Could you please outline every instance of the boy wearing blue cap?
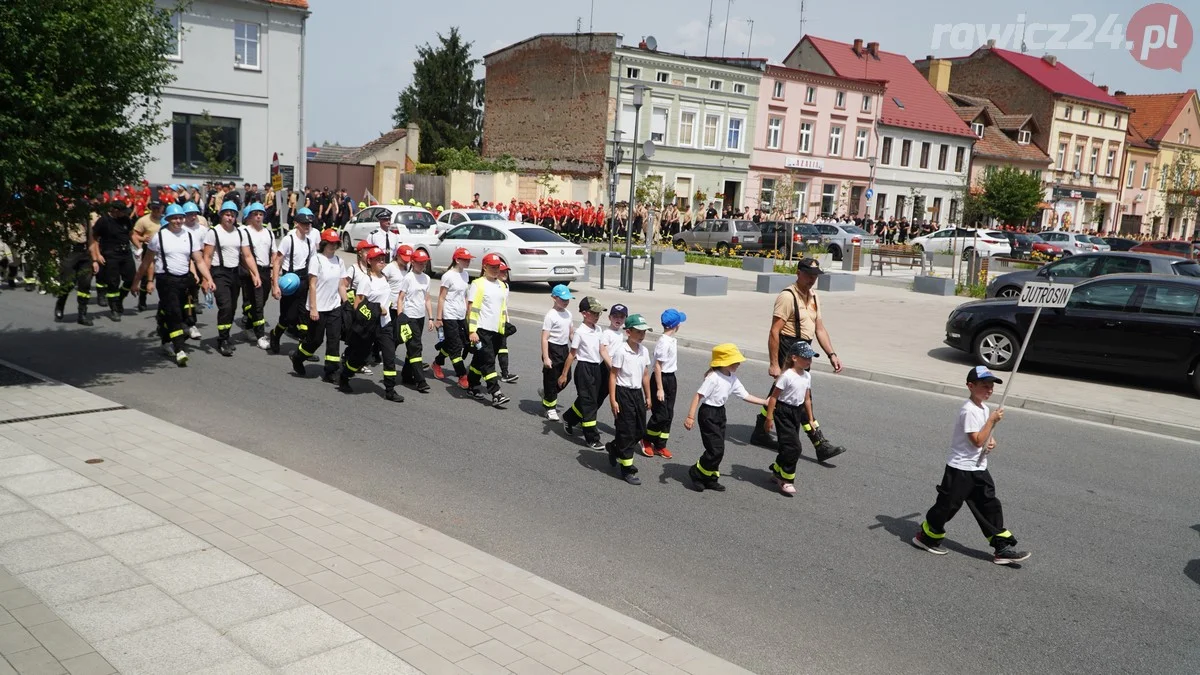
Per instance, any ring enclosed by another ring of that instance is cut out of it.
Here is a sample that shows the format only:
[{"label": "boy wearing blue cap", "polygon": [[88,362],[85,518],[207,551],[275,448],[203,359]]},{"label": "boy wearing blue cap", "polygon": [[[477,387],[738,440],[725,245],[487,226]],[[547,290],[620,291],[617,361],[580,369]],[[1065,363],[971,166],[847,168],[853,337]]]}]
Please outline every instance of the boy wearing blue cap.
[{"label": "boy wearing blue cap", "polygon": [[565,371],[566,379],[560,386],[560,375],[564,373],[564,367],[570,350],[569,346],[573,335],[573,318],[571,312],[567,309],[569,301],[573,299],[570,289],[564,284],[557,284],[551,291],[553,306],[545,316],[541,332],[541,354],[543,369],[542,401],[547,420],[559,421],[557,396],[570,380],[569,370]]},{"label": "boy wearing blue cap", "polygon": [[647,457],[653,457],[656,453],[666,459],[672,458],[672,454],[667,447],[672,421],[677,389],[676,377],[677,365],[677,341],[675,337],[681,324],[686,320],[686,314],[674,308],[669,308],[663,312],[660,318],[664,333],[657,341],[654,352],[654,370],[650,385],[652,406],[650,419],[646,426],[646,433],[642,443],[642,454]]},{"label": "boy wearing blue cap", "polygon": [[987,456],[996,446],[993,430],[1004,414],[1003,407],[990,411],[984,402],[991,397],[995,384],[1003,382],[984,366],[977,366],[969,370],[966,381],[971,397],[959,409],[952,435],[949,455],[935,503],[927,514],[920,531],[912,539],[913,545],[934,554],[943,555],[948,551],[941,545],[945,535],[945,524],[952,519],[965,500],[983,533],[995,551],[993,561],[997,564],[1011,564],[1030,558],[1030,553],[1015,550],[1016,540],[1012,533],[1004,527],[1001,503],[995,494],[995,485],[987,467]]}]

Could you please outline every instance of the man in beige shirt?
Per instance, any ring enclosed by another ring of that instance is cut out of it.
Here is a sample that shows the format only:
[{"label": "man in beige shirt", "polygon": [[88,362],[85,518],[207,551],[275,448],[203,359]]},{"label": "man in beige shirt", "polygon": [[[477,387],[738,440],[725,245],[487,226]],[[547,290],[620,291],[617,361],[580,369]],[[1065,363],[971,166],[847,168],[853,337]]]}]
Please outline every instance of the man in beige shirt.
[{"label": "man in beige shirt", "polygon": [[[135,264],[140,268],[144,248],[148,241],[156,236],[161,227],[161,223],[164,210],[162,202],[155,200],[150,202],[148,212],[135,222],[131,235],[135,258]],[[133,289],[138,296],[137,305],[137,311],[144,311],[147,307],[147,289],[148,279],[143,279],[140,289]]]}]

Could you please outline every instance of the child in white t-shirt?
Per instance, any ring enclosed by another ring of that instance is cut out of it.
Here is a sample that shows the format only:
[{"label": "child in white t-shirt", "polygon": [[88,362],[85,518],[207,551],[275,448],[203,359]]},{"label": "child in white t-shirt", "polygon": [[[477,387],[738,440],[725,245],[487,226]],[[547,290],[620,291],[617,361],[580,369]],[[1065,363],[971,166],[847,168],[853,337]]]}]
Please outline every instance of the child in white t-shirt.
[{"label": "child in white t-shirt", "polygon": [[633,464],[634,449],[646,433],[646,412],[652,407],[649,394],[650,366],[650,355],[642,343],[649,326],[639,314],[632,314],[625,321],[627,339],[612,350],[610,379],[608,385],[611,406],[614,419],[615,437],[607,446],[610,463],[614,467],[620,465],[621,477],[630,485],[640,485],[641,481]]},{"label": "child in white t-shirt", "polygon": [[543,369],[542,401],[547,420],[559,421],[557,396],[570,380],[570,372],[565,371],[566,381],[560,384],[560,375],[564,374],[563,367],[569,355],[571,338],[573,334],[573,318],[571,312],[567,309],[568,303],[573,297],[568,286],[559,283],[551,291],[553,306],[545,316],[541,332],[540,347]]},{"label": "child in white t-shirt", "polygon": [[647,457],[652,457],[656,454],[670,460],[673,455],[667,447],[677,392],[676,372],[677,368],[677,341],[675,337],[681,325],[686,319],[686,314],[673,308],[664,311],[660,318],[664,332],[655,345],[653,374],[651,380],[651,417],[647,424],[646,435],[642,442],[642,454]]},{"label": "child in white t-shirt", "polygon": [[987,467],[987,454],[996,448],[996,439],[992,437],[993,430],[1004,414],[1003,407],[990,412],[984,402],[991,396],[995,384],[1003,382],[983,366],[977,366],[969,371],[966,379],[971,398],[964,403],[958,412],[952,436],[949,456],[935,504],[927,513],[921,529],[911,541],[914,545],[931,553],[943,555],[948,551],[941,545],[945,535],[945,524],[953,518],[964,502],[968,503],[981,530],[995,551],[993,561],[997,564],[1010,564],[1026,560],[1031,554],[1015,549],[1016,539],[1004,526],[1001,503],[995,495],[995,485]]},{"label": "child in white t-shirt", "polygon": [[772,425],[777,427],[779,448],[776,461],[770,468],[776,483],[783,494],[790,496],[796,493],[794,483],[796,467],[801,451],[800,435],[803,430],[804,421],[812,418],[811,375],[809,371],[813,358],[818,357],[809,343],[800,341],[793,344],[788,353],[787,367],[777,379],[768,399],[766,428],[769,432]]},{"label": "child in white t-shirt", "polygon": [[697,463],[689,469],[689,476],[698,491],[711,490],[724,492],[725,486],[719,482],[719,468],[725,452],[726,418],[725,405],[729,398],[735,396],[747,402],[763,406],[768,405],[766,400],[749,394],[735,374],[739,366],[745,359],[735,344],[727,343],[714,346],[709,369],[691,404],[688,415],[684,423],[685,429],[691,430],[698,420],[705,451]]}]

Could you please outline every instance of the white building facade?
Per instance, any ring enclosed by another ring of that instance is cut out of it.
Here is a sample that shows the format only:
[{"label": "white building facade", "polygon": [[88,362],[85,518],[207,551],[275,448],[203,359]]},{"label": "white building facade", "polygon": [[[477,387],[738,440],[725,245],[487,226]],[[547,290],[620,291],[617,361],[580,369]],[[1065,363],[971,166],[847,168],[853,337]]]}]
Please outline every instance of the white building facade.
[{"label": "white building facade", "polygon": [[911,221],[936,223],[940,225],[959,224],[963,210],[962,205],[971,158],[972,140],[967,137],[927,132],[881,124],[877,128],[879,140],[869,215],[876,219],[905,218]]},{"label": "white building facade", "polygon": [[[174,19],[178,34],[175,53],[167,57],[175,64],[175,81],[163,91],[160,119],[167,124],[167,139],[152,150],[145,177],[153,184],[198,183],[216,179],[262,184],[270,184],[270,165],[277,152],[284,176],[294,175],[294,188],[304,185],[305,154],[304,127],[304,72],[305,24],[309,13],[306,0],[196,0]],[[211,171],[215,163],[228,167],[218,173]]]}]

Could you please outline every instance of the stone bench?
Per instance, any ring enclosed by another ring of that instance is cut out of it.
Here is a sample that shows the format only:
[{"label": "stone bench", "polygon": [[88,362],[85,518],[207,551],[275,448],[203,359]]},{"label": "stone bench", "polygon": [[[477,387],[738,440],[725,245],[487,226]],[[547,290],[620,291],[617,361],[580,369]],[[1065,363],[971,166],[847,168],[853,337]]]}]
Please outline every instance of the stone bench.
[{"label": "stone bench", "polygon": [[684,294],[697,297],[710,296],[722,296],[727,295],[728,281],[727,277],[716,275],[687,275],[684,280]]},{"label": "stone bench", "polygon": [[653,256],[655,265],[683,265],[686,261],[685,252],[673,249],[656,251]]},{"label": "stone bench", "polygon": [[785,289],[794,282],[795,278],[793,275],[779,274],[770,273],[757,275],[756,291],[762,293],[777,294]]},{"label": "stone bench", "polygon": [[742,264],[741,268],[746,271],[762,273],[773,273],[776,260],[773,258],[755,257],[747,256],[742,258]]},{"label": "stone bench", "polygon": [[915,276],[913,290],[916,292],[944,296],[955,296],[957,288],[955,280],[947,277]]},{"label": "stone bench", "polygon": [[818,276],[816,286],[819,291],[828,292],[850,292],[855,290],[856,286],[856,279],[854,274],[835,274],[827,273],[822,275]]}]

